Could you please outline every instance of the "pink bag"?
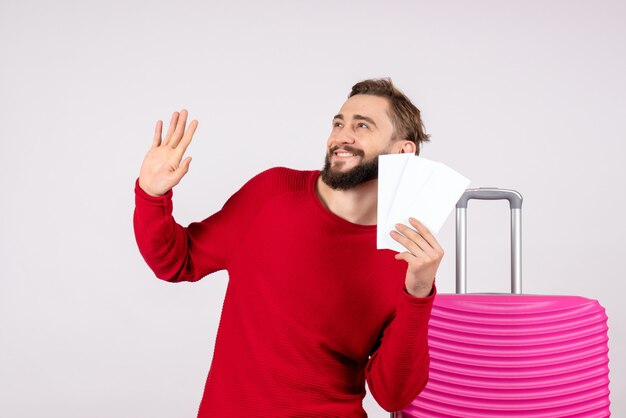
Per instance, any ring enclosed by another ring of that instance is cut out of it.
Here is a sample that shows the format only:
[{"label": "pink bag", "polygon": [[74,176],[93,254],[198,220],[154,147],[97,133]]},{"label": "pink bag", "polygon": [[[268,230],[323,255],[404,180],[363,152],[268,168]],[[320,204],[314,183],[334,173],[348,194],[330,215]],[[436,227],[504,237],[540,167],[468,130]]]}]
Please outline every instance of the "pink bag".
[{"label": "pink bag", "polygon": [[[391,414],[392,418],[493,417],[555,418],[560,417],[610,417],[609,398],[607,317],[604,309],[597,301],[575,296],[521,295],[521,195],[508,189],[468,189],[457,204],[457,294],[440,294],[436,298],[429,324],[429,343],[431,360],[429,382],[421,394],[406,409]],[[512,294],[466,294],[466,208],[469,199],[508,199],[511,205],[512,277]]]}]

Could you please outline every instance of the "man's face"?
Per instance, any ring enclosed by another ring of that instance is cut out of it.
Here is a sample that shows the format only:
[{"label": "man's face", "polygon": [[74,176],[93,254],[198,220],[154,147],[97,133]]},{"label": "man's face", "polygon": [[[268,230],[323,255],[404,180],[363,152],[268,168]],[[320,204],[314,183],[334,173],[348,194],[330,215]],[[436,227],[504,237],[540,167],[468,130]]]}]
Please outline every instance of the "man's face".
[{"label": "man's face", "polygon": [[347,190],[378,177],[378,155],[392,152],[394,129],[388,113],[389,103],[386,98],[370,95],[355,95],[347,100],[332,121],[332,130],[327,142],[327,152],[324,168],[321,173],[322,180],[333,189],[340,190]]}]

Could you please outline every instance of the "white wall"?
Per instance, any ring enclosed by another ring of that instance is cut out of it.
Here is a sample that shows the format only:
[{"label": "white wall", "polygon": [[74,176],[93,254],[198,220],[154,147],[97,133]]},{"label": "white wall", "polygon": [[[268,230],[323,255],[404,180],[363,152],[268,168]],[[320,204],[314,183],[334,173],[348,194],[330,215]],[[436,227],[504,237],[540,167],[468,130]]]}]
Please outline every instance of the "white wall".
[{"label": "white wall", "polygon": [[[195,284],[172,285],[155,279],[137,251],[132,231],[133,185],[157,119],[167,120],[173,111],[186,106],[201,123],[188,153],[194,157],[189,174],[175,191],[175,215],[183,225],[212,213],[248,178],[267,167],[279,165],[305,169],[320,168],[331,119],[356,80],[388,75],[422,110],[431,141],[422,156],[447,163],[473,180],[473,185],[518,188],[524,195],[524,289],[526,293],[577,294],[599,299],[609,314],[613,416],[626,416],[626,372],[624,287],[626,151],[623,123],[626,110],[626,7],[623,1],[318,1],[213,2],[209,1],[0,1],[0,303],[0,416],[7,417],[171,418],[195,416],[211,357],[227,277],[222,272]],[[470,292],[508,290],[507,205],[470,203]],[[453,291],[454,232],[452,216],[438,237],[448,251],[438,278],[440,292]],[[388,416],[368,397],[366,407],[372,417]]]}]

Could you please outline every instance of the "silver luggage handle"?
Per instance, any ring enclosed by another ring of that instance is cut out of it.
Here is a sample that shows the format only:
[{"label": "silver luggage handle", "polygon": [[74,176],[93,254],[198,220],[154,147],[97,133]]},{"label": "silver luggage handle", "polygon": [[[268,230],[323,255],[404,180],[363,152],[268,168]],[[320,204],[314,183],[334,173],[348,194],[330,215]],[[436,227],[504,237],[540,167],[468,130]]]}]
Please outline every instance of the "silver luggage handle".
[{"label": "silver luggage handle", "polygon": [[467,241],[467,219],[466,214],[468,201],[472,199],[485,200],[498,200],[505,199],[509,200],[511,212],[511,293],[516,294],[522,294],[521,269],[521,215],[522,197],[519,192],[512,190],[493,188],[480,188],[476,189],[467,189],[458,201],[456,205],[456,294],[467,294]]}]

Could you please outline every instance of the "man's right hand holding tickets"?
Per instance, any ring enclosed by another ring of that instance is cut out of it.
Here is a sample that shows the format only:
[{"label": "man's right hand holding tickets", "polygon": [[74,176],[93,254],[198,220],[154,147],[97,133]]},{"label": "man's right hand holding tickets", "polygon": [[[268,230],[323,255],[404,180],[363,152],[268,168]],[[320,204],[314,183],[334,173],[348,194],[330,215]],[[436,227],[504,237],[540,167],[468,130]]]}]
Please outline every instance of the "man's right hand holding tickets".
[{"label": "man's right hand holding tickets", "polygon": [[183,176],[187,173],[192,157],[188,157],[181,163],[182,158],[191,141],[198,124],[198,120],[192,120],[185,132],[188,113],[184,108],[180,113],[174,112],[171,119],[169,129],[163,141],[161,138],[163,121],[159,120],[156,125],[155,133],[152,145],[145,157],[140,170],[139,185],[143,191],[152,196],[162,196],[179,183]]}]

